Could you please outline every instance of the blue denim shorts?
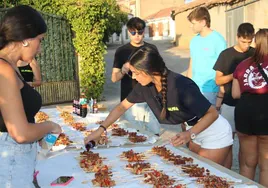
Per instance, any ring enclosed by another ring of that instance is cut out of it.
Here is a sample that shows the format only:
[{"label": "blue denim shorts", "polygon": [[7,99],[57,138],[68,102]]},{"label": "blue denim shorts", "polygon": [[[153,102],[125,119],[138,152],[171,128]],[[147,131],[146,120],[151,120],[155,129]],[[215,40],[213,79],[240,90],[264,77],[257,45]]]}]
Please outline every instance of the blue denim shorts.
[{"label": "blue denim shorts", "polygon": [[16,188],[20,187],[29,188],[34,188],[33,181],[33,176],[36,163],[37,150],[37,146],[36,142],[27,144],[18,144],[15,140],[10,137],[8,133],[0,133],[0,187],[7,188]]},{"label": "blue denim shorts", "polygon": [[129,109],[128,109],[124,115],[124,119],[125,119],[134,125],[139,125],[143,126],[144,129],[155,134],[159,134],[160,132],[160,125],[158,121],[153,113],[147,103],[136,103]]}]

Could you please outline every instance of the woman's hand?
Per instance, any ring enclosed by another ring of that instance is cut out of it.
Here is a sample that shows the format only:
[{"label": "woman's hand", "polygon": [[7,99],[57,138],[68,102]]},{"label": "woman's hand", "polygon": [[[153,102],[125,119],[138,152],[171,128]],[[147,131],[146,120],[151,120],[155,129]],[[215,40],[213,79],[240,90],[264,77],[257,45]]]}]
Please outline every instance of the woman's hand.
[{"label": "woman's hand", "polygon": [[180,146],[188,143],[191,139],[190,132],[188,131],[184,131],[186,132],[181,132],[176,134],[176,136],[172,137],[171,140],[171,144],[174,146]]},{"label": "woman's hand", "polygon": [[33,82],[27,82],[27,84],[31,86],[32,88],[33,86]]},{"label": "woman's hand", "polygon": [[130,63],[128,62],[124,64],[121,70],[121,71],[123,74],[127,74],[129,71],[129,69]]},{"label": "woman's hand", "polygon": [[62,131],[61,126],[58,124],[54,122],[50,121],[47,122],[49,123],[53,126],[52,127],[51,133],[58,134],[60,134]]},{"label": "woman's hand", "polygon": [[93,132],[84,139],[85,144],[86,144],[92,140],[99,140],[101,136],[102,133],[104,132],[102,128],[99,128]]}]

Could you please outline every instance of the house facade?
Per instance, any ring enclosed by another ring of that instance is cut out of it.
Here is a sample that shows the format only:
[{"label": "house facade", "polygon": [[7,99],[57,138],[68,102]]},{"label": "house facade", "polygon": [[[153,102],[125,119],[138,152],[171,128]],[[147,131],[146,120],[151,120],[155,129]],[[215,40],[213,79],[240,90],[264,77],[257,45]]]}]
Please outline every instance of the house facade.
[{"label": "house facade", "polygon": [[169,39],[174,39],[175,33],[175,21],[171,18],[171,14],[175,7],[171,7],[169,8],[163,9],[145,18],[146,21],[149,28],[149,37],[154,40]]},{"label": "house facade", "polygon": [[136,16],[138,16],[144,19],[151,15],[156,13],[160,11],[161,10],[172,7],[176,7],[181,4],[185,0],[136,0],[137,3],[135,4],[137,5],[136,8],[138,10],[140,10],[136,12],[140,14]]},{"label": "house facade", "polygon": [[[154,40],[169,39],[174,39],[175,35],[175,21],[170,17],[171,11],[175,9],[175,5],[184,0],[117,0],[117,4],[118,4],[121,10],[128,13],[128,17],[129,19],[134,16],[140,17],[142,19],[146,21],[145,36],[143,37],[147,40],[150,39]],[[118,44],[124,44],[130,41],[129,39],[128,32],[126,26],[123,26],[121,34],[119,36],[114,33],[110,38],[109,43]]]},{"label": "house facade", "polygon": [[187,3],[183,2],[182,4],[178,6],[174,13],[175,18],[176,36],[175,35],[177,45],[183,48],[189,48],[190,41],[194,35],[190,27],[190,23],[187,19],[187,17],[192,10],[197,7],[202,6],[206,6],[209,10],[211,17],[211,28],[217,31],[223,35],[227,42],[228,46],[234,45],[236,40],[236,32],[239,25],[244,22],[249,22],[253,24],[256,31],[260,28],[268,28],[268,19],[267,15],[268,11],[268,0],[195,0]]}]

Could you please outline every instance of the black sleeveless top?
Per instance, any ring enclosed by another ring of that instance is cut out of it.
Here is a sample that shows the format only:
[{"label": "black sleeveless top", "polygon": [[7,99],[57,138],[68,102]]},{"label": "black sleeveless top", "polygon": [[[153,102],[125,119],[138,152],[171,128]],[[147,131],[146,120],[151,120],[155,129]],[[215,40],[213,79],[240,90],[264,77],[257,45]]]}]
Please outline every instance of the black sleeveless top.
[{"label": "black sleeveless top", "polygon": [[33,82],[33,80],[34,76],[33,71],[30,65],[28,63],[28,65],[20,67],[18,67],[19,70],[22,76],[26,82]]},{"label": "black sleeveless top", "polygon": [[[40,94],[34,89],[25,82],[17,72],[16,72],[18,76],[22,81],[24,85],[22,89],[20,90],[23,103],[24,109],[27,119],[29,123],[34,123],[35,121],[34,117],[36,113],[40,110],[42,103],[42,99]],[[0,132],[7,132],[7,129],[5,124],[1,113],[1,108],[0,111]],[[16,108],[17,107],[13,107],[14,112]],[[3,60],[7,62],[7,61],[3,59]],[[2,59],[1,57],[0,59]],[[16,118],[15,116],[14,118]]]}]

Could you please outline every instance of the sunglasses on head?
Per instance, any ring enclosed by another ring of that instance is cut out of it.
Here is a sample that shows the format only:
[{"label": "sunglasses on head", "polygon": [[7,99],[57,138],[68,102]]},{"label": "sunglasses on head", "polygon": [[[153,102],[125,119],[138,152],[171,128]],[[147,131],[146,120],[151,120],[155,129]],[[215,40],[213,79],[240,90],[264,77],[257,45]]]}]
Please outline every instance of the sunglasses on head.
[{"label": "sunglasses on head", "polygon": [[136,31],[129,31],[131,35],[134,35],[132,36],[136,35],[137,32],[139,34],[137,35],[142,35],[144,32],[144,30],[140,30]]}]

